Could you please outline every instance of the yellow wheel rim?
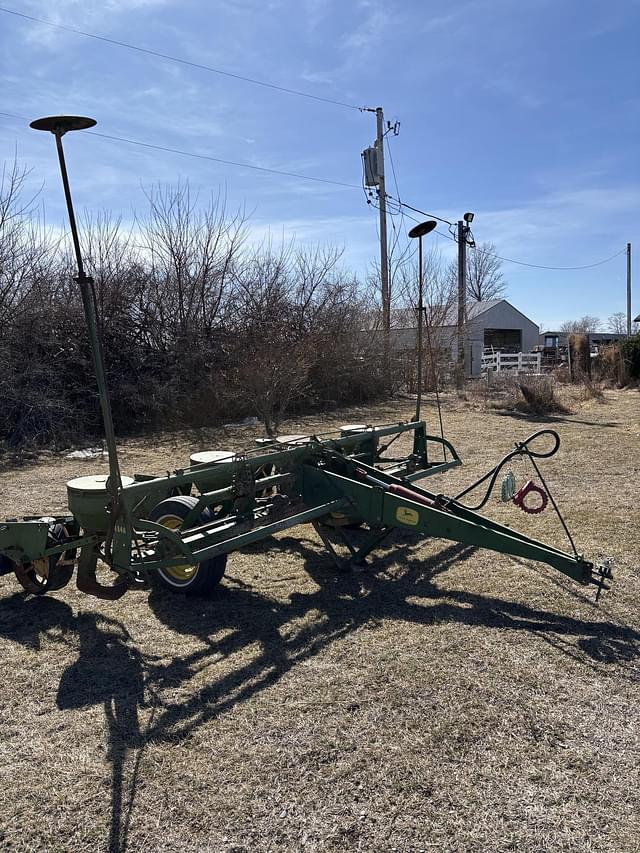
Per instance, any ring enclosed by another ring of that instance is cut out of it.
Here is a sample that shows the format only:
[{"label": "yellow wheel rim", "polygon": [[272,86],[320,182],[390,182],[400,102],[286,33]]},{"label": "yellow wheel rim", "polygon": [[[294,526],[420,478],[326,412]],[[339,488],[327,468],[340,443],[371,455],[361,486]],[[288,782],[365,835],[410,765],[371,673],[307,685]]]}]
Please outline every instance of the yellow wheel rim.
[{"label": "yellow wheel rim", "polygon": [[[171,579],[180,583],[186,583],[193,580],[198,570],[199,566],[186,563],[160,569],[161,573],[170,577]],[[170,529],[176,530],[181,528],[183,519],[177,516],[171,515],[167,515],[160,518],[157,523]]]},{"label": "yellow wheel rim", "polygon": [[32,566],[35,574],[41,579],[45,581],[48,579],[49,571],[49,561],[46,557],[32,561]]}]

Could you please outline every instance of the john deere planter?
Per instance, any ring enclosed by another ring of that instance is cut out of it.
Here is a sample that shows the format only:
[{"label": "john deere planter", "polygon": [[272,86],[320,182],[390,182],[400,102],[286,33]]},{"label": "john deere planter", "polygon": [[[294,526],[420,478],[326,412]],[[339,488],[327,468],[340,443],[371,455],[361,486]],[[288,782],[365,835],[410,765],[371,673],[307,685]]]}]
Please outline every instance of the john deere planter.
[{"label": "john deere planter", "polygon": [[[351,424],[335,433],[264,440],[236,455],[223,450],[194,454],[185,466],[168,475],[123,477],[120,471],[97,324],[92,280],[84,272],[61,140],[66,132],[93,126],[94,120],[65,116],[33,121],[32,127],[51,132],[55,137],[78,269],[77,281],[84,306],[104,424],[110,475],[80,477],[67,483],[69,513],[63,516],[43,515],[0,522],[0,574],[13,573],[25,589],[35,595],[53,592],[68,584],[75,570],[78,589],[100,598],[116,599],[132,588],[146,588],[151,581],[189,596],[209,594],[223,577],[228,554],[282,530],[313,523],[335,562],[344,569],[365,563],[382,541],[397,527],[430,537],[439,537],[545,563],[581,584],[595,584],[600,592],[612,576],[609,564],[596,567],[579,553],[544,480],[538,462],[558,451],[559,437],[553,430],[542,430],[521,442],[482,478],[454,497],[430,491],[417,482],[462,464],[455,448],[442,436],[429,435],[418,415],[411,421],[378,426]],[[572,549],[564,552],[478,514],[498,485],[503,500],[528,513],[555,510]],[[508,465],[516,456],[530,461],[534,478],[518,489]],[[410,439],[411,452],[396,459],[388,455],[391,444],[403,435]],[[95,571],[99,560],[115,573],[112,585],[99,584]],[[484,496],[471,508],[467,496],[479,488]],[[339,557],[334,540],[342,541],[347,557]]]}]

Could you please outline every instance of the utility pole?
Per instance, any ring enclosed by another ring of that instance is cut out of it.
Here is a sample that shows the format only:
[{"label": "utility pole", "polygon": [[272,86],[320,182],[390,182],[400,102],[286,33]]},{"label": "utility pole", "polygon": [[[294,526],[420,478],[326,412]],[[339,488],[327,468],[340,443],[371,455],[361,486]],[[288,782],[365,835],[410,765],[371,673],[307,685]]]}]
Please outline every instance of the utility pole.
[{"label": "utility pole", "polygon": [[631,243],[627,243],[626,251],[627,259],[627,334],[630,338],[632,329],[632,318],[631,295]]},{"label": "utility pole", "polygon": [[385,173],[384,166],[384,119],[382,106],[375,109],[377,130],[376,139],[376,165],[378,184],[380,247],[381,290],[385,360],[389,381],[391,372],[390,357],[390,321],[391,299],[389,276],[387,229]]},{"label": "utility pole", "polygon": [[[384,355],[385,369],[387,373],[387,384],[391,384],[390,335],[390,327],[391,295],[388,253],[385,174],[384,161],[384,117],[382,107],[373,108],[363,107],[364,111],[375,113],[376,117],[376,139],[374,145],[362,151],[365,187],[376,187],[378,199],[379,219],[381,298]],[[388,125],[388,130],[392,130],[396,136],[399,125],[396,121],[395,126]]]},{"label": "utility pole", "polygon": [[458,315],[457,322],[458,344],[458,362],[456,376],[458,389],[462,387],[465,374],[465,352],[464,331],[466,312],[466,250],[468,226],[464,220],[458,220],[457,225],[458,263]]}]

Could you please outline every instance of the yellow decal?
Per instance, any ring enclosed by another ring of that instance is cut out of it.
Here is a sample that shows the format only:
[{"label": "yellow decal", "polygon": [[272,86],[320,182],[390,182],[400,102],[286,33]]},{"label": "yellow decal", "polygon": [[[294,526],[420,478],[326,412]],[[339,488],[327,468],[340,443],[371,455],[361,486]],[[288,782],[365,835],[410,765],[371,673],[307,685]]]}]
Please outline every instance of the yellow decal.
[{"label": "yellow decal", "polygon": [[401,506],[396,509],[396,518],[399,522],[413,526],[418,524],[419,520],[419,512],[409,507]]}]

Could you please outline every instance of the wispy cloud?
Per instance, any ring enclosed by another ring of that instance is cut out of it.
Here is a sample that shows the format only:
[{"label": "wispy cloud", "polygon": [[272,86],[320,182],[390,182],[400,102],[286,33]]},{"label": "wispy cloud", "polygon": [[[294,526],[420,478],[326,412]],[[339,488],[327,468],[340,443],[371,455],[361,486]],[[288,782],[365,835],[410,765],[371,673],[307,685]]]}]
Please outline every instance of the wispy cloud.
[{"label": "wispy cloud", "polygon": [[493,72],[483,81],[485,90],[504,95],[521,107],[528,110],[534,110],[540,108],[546,103],[546,99],[534,91],[534,85],[524,81],[519,69],[513,64],[506,65],[497,73]]},{"label": "wispy cloud", "polygon": [[359,275],[364,276],[374,255],[375,245],[375,227],[369,216],[346,216],[285,219],[280,222],[273,219],[267,222],[257,216],[249,221],[249,225],[251,240],[257,243],[270,240],[286,242],[292,241],[298,246],[330,246],[343,250],[342,261],[346,267],[358,271]]},{"label": "wispy cloud", "polygon": [[588,264],[613,251],[618,243],[622,249],[623,239],[620,235],[620,223],[636,215],[640,193],[640,186],[627,185],[622,187],[585,188],[561,190],[531,200],[520,206],[481,212],[477,219],[478,229],[492,235],[502,252],[530,262],[562,266]]},{"label": "wispy cloud", "polygon": [[358,7],[363,10],[364,15],[363,19],[355,29],[345,35],[341,41],[342,48],[349,52],[356,52],[361,55],[370,52],[381,43],[390,20],[390,16],[383,3],[378,0],[361,0]]},{"label": "wispy cloud", "polygon": [[[114,23],[128,13],[168,5],[173,0],[100,0],[56,0],[55,4],[46,0],[31,0],[22,11],[33,16],[52,23],[82,29],[100,29],[99,36],[112,30]],[[63,30],[31,21],[24,31],[24,40],[26,44],[50,48],[71,36]]]}]

